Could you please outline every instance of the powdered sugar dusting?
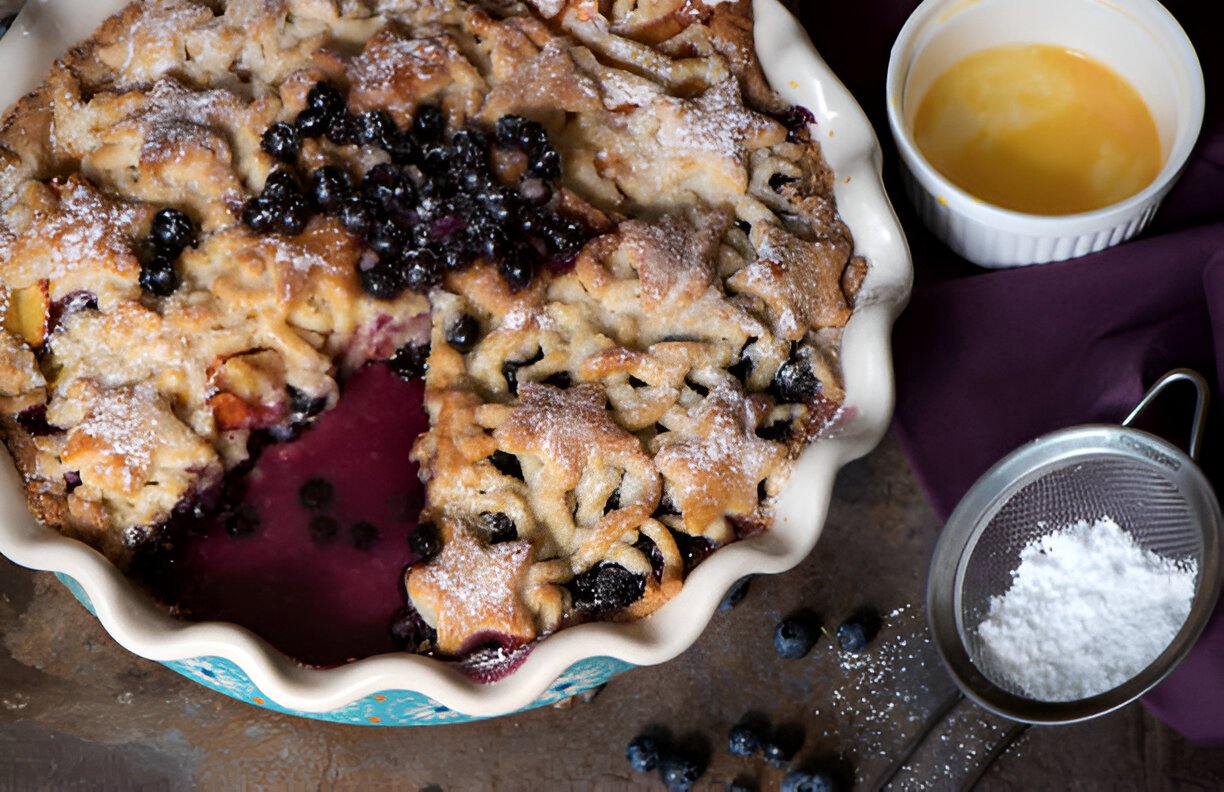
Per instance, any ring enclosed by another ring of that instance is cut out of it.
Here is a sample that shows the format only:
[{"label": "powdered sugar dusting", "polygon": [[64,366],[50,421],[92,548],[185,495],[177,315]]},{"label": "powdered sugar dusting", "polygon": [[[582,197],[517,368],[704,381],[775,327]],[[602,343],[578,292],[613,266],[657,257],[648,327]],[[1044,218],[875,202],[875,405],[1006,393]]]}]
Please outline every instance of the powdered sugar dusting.
[{"label": "powdered sugar dusting", "polygon": [[1195,591],[1196,565],[1174,561],[1140,547],[1131,534],[1106,515],[1092,523],[1083,520],[1030,542],[1020,553],[1021,563],[1012,573],[1012,586],[1001,596],[991,597],[989,613],[977,630],[982,642],[982,668],[990,677],[1016,691],[1041,701],[1071,701],[1102,693],[1124,683],[1151,663],[1171,642],[1188,616]]},{"label": "powdered sugar dusting", "polygon": [[744,108],[740,99],[738,85],[732,77],[714,86],[693,100],[687,100],[665,97],[658,100],[659,105],[670,110],[667,115],[679,119],[678,123],[665,123],[660,126],[658,137],[663,147],[678,153],[689,152],[714,155],[720,158],[742,161],[750,131],[762,124],[763,118]]},{"label": "powdered sugar dusting", "polygon": [[447,653],[458,653],[467,639],[485,634],[522,643],[535,637],[534,621],[519,597],[519,588],[531,558],[531,544],[525,540],[486,545],[460,520],[452,522],[452,534],[437,558],[427,565],[413,568],[408,578],[407,588],[414,605],[424,614],[435,614],[440,649]]},{"label": "powdered sugar dusting", "polygon": [[97,261],[112,268],[127,262],[133,269],[138,265],[131,251],[128,237],[137,219],[137,211],[134,205],[107,200],[79,178],[73,177],[59,190],[59,206],[54,213],[38,212],[30,229],[21,235],[14,246],[13,260],[25,259],[37,267],[39,276],[55,279],[64,277],[75,269]]},{"label": "powdered sugar dusting", "polygon": [[141,155],[143,161],[154,162],[173,158],[185,147],[207,147],[227,161],[230,156],[228,142],[212,128],[223,124],[226,116],[233,116],[237,111],[237,99],[232,93],[222,90],[196,92],[187,90],[173,80],[162,80],[155,84],[149,94],[147,107],[134,117],[144,128],[145,138]]},{"label": "powdered sugar dusting", "polygon": [[649,106],[661,93],[660,88],[655,84],[643,78],[625,71],[609,69],[602,76],[603,102],[605,107],[612,110],[628,107],[636,107]]}]

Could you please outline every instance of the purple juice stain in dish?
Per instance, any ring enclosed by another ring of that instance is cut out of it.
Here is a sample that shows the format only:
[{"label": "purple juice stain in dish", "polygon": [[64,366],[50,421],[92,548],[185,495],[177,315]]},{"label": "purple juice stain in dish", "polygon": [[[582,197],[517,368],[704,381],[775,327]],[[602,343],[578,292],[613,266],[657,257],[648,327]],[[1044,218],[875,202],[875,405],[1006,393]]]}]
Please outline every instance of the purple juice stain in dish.
[{"label": "purple juice stain in dish", "polygon": [[[399,649],[388,628],[403,603],[401,579],[405,568],[415,560],[407,538],[416,525],[423,490],[409,452],[418,435],[429,428],[422,404],[424,386],[420,379],[405,381],[383,364],[370,364],[359,371],[346,385],[336,408],[322,415],[294,441],[267,447],[247,476],[239,511],[253,510],[259,517],[258,527],[248,535],[233,537],[218,525],[191,543],[180,564],[180,605],[196,619],[234,622],[251,630],[284,653],[307,665],[332,666],[354,659]],[[377,542],[336,541],[316,523],[321,515],[335,520],[335,526],[377,525]],[[304,483],[319,479],[331,484],[332,496],[325,507],[303,505],[300,496]]]}]

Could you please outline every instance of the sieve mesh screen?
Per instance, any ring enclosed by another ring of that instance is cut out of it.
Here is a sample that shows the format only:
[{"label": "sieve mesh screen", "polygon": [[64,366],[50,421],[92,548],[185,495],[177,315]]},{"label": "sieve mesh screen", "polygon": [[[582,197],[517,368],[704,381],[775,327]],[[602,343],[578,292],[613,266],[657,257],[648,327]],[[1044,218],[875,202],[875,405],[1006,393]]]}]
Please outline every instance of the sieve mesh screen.
[{"label": "sieve mesh screen", "polygon": [[1108,516],[1132,535],[1140,546],[1174,560],[1197,561],[1203,554],[1203,540],[1196,510],[1162,467],[1142,459],[1102,454],[1094,456],[1078,457],[1061,466],[1044,471],[1038,477],[1001,494],[998,508],[992,514],[969,552],[960,584],[960,612],[964,643],[973,662],[981,672],[997,684],[1002,682],[981,659],[983,654],[976,628],[988,613],[991,597],[1003,595],[1011,584],[1012,572],[1019,567],[1021,549],[1040,537],[1083,520],[1090,522]]}]

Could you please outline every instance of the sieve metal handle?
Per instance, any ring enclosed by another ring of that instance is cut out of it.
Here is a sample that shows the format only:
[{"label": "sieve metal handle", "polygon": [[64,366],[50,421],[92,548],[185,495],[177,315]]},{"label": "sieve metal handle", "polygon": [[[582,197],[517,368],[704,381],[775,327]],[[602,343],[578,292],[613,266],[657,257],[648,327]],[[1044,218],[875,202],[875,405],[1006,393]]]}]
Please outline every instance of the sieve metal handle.
[{"label": "sieve metal handle", "polygon": [[1188,368],[1179,368],[1170,371],[1164,375],[1151,387],[1132,411],[1122,422],[1122,426],[1127,427],[1144,412],[1147,407],[1170,385],[1180,381],[1192,382],[1196,390],[1196,403],[1187,452],[1191,459],[1197,461],[1199,447],[1204,432],[1209,390],[1208,384],[1200,374]]}]

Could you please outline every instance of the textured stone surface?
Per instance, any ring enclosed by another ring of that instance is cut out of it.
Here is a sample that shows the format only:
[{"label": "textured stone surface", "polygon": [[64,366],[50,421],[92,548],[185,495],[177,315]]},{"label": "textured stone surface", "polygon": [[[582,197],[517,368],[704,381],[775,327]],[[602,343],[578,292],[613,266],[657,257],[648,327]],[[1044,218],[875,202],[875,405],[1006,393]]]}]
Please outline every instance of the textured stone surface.
[{"label": "textured stone surface", "polygon": [[[624,760],[624,746],[641,729],[652,724],[709,756],[709,767],[696,789],[716,789],[737,776],[755,777],[763,790],[775,789],[784,773],[757,760],[732,756],[725,745],[728,728],[750,711],[802,738],[797,762],[832,765],[867,789],[953,689],[928,642],[920,600],[929,556],[939,529],[891,436],[872,454],[841,471],[824,536],[812,556],[789,574],[754,579],[742,605],[716,616],[698,643],[675,661],[618,675],[594,700],[480,723],[398,729],[338,725],[278,715],[223,697],[118,647],[54,577],[0,564],[0,789],[223,789],[262,788],[507,790],[661,789],[657,776],[635,775]],[[1194,747],[1135,707],[1077,726],[1031,730],[989,768],[981,786],[990,789],[1207,789],[1224,785],[1224,748]],[[802,660],[781,660],[772,647],[772,629],[781,618],[799,606],[815,609],[831,632],[853,609],[870,606],[885,616],[883,629],[863,656],[841,655],[827,636]],[[907,770],[913,788],[949,789],[979,761],[987,739],[971,708],[961,708],[962,723],[944,724],[947,738],[926,746],[923,767]]]}]

